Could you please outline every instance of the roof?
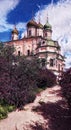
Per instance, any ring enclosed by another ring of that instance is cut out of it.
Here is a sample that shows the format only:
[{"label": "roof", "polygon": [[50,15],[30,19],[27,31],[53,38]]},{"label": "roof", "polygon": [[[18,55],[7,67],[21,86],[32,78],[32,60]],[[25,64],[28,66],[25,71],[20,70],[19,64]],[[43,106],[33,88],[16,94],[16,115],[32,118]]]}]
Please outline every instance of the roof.
[{"label": "roof", "polygon": [[32,19],[33,20],[30,20],[27,24],[27,26],[32,26],[43,29],[44,26],[39,22],[40,23],[38,23]]},{"label": "roof", "polygon": [[47,30],[52,30],[52,26],[50,25],[48,21],[47,22],[44,26],[44,29]]},{"label": "roof", "polygon": [[16,27],[12,30],[12,34],[13,33],[19,34],[19,33]]},{"label": "roof", "polygon": [[47,40],[47,44],[48,46],[57,47],[59,50],[60,48],[60,47],[57,41],[49,40]]},{"label": "roof", "polygon": [[55,42],[52,40],[47,40],[47,45],[52,46],[56,46]]},{"label": "roof", "polygon": [[65,61],[65,57],[60,54],[58,54],[57,57],[57,59]]},{"label": "roof", "polygon": [[39,22],[38,24],[38,28],[44,29],[43,28],[44,26]]},{"label": "roof", "polygon": [[31,20],[27,23],[27,26],[33,26],[38,27],[38,25],[33,19]]}]

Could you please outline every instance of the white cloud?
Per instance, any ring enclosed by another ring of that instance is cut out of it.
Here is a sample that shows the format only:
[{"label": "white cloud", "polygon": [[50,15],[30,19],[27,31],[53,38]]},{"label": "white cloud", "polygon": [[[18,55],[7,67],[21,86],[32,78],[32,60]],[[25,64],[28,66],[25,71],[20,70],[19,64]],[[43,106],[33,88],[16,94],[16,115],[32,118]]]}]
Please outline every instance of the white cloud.
[{"label": "white cloud", "polygon": [[7,20],[7,15],[13,10],[14,10],[19,3],[20,0],[0,0],[0,32],[8,31],[8,30],[13,28],[13,25],[8,23]]},{"label": "white cloud", "polygon": [[[20,0],[0,0],[0,32],[2,32],[9,31],[9,30],[14,28],[14,25],[13,24],[9,24],[7,21],[7,17],[10,12],[15,9],[18,4],[19,4]],[[20,31],[24,31],[26,26],[26,23],[22,22],[24,23],[20,22],[16,25],[16,26],[19,31],[22,30]]]},{"label": "white cloud", "polygon": [[65,61],[66,61],[66,66],[67,68],[71,67],[71,52],[68,56],[67,54],[67,57]]},{"label": "white cloud", "polygon": [[[45,24],[47,20],[47,15],[48,13],[49,22],[52,26],[53,30],[53,33],[52,38],[55,40],[59,39],[58,40],[60,45],[62,46],[62,50],[63,54],[66,54],[67,52],[71,52],[71,0],[62,0],[60,1],[56,4],[51,5],[53,4],[51,4],[44,6],[42,10],[40,10],[41,22],[43,24]],[[35,15],[35,18],[38,22],[39,16],[39,10]],[[68,59],[68,54],[67,56],[67,58],[66,63]],[[69,63],[68,61],[67,66]],[[69,58],[71,56],[70,54]]]},{"label": "white cloud", "polygon": [[12,10],[18,5],[19,1],[20,0],[0,0],[0,19],[1,17],[4,21],[6,18],[6,17],[11,10]]},{"label": "white cloud", "polygon": [[21,38],[26,37],[27,37],[27,30],[26,30],[22,33]]},{"label": "white cloud", "polygon": [[23,32],[26,28],[26,23],[22,22],[24,23],[21,22],[16,25],[16,26],[18,30],[23,30]]},{"label": "white cloud", "polygon": [[0,32],[7,31],[7,30],[12,28],[13,26],[13,25],[8,24],[6,20],[7,20],[7,16],[9,12],[15,8],[19,2],[19,0],[0,0]]}]

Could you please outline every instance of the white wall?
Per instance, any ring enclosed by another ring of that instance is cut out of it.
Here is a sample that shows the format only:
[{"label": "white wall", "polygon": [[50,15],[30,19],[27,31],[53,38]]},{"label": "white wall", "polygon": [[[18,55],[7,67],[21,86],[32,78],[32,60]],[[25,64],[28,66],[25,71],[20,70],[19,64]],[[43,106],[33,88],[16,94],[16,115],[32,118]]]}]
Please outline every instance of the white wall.
[{"label": "white wall", "polygon": [[39,28],[38,30],[37,28],[37,36],[42,36],[43,38],[43,29]]},{"label": "white wall", "polygon": [[16,34],[12,34],[12,40],[18,40],[18,35]]}]

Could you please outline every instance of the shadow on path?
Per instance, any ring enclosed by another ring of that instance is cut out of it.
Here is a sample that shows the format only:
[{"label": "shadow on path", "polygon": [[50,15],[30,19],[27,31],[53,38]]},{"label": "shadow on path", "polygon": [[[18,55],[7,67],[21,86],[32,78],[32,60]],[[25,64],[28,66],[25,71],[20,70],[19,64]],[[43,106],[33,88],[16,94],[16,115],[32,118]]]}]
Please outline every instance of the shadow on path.
[{"label": "shadow on path", "polygon": [[[39,106],[32,110],[36,112],[37,112],[43,116],[44,118],[45,119],[49,122],[45,124],[45,128],[44,129],[44,124],[40,125],[42,124],[36,123],[35,126],[31,126],[31,129],[34,130],[71,130],[71,114],[67,108],[64,101],[59,101],[55,103],[43,103]],[[48,123],[48,128],[47,126]]]}]

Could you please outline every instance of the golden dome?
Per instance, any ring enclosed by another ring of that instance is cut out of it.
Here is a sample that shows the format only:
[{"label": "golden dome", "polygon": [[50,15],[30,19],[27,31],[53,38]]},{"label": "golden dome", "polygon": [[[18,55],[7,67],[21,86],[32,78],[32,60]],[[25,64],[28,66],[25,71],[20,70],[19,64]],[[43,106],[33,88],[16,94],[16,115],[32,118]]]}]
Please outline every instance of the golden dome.
[{"label": "golden dome", "polygon": [[43,25],[39,22],[38,24],[38,28],[39,28],[43,29]]},{"label": "golden dome", "polygon": [[19,33],[16,27],[14,27],[14,30],[13,28],[12,33],[14,33],[19,34]]},{"label": "golden dome", "polygon": [[31,20],[27,23],[27,26],[31,26],[38,27],[38,25],[33,19]]}]

